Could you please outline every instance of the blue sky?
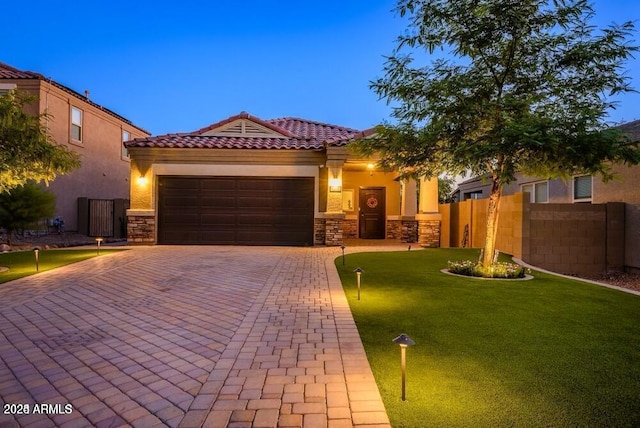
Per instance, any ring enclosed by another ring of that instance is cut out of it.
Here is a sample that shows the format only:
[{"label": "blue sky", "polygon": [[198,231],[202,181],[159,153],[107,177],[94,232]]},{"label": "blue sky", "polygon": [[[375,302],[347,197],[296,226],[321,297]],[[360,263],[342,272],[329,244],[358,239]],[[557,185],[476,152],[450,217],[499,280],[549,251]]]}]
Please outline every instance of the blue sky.
[{"label": "blue sky", "polygon": [[[369,82],[382,76],[383,58],[393,50],[395,37],[405,29],[405,23],[393,13],[395,0],[255,1],[234,2],[184,0],[180,2],[112,1],[61,2],[36,0],[26,3],[12,1],[2,6],[3,23],[0,27],[0,60],[20,69],[38,72],[81,93],[88,89],[92,100],[120,114],[155,135],[195,130],[243,111],[265,119],[292,116],[364,129],[389,119],[390,108],[369,89]],[[640,19],[640,3],[635,0],[597,0],[595,24],[602,25]],[[620,105],[609,117],[614,123],[640,118],[640,93],[619,97]],[[635,88],[640,89],[640,58],[627,64]]]}]

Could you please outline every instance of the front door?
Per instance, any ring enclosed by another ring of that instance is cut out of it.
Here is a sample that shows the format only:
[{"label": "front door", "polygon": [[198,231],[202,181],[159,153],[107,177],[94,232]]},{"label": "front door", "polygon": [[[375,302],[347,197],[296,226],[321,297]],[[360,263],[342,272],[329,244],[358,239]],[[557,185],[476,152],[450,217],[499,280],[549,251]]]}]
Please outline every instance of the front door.
[{"label": "front door", "polygon": [[363,239],[385,239],[385,187],[364,187],[359,189],[359,237]]}]

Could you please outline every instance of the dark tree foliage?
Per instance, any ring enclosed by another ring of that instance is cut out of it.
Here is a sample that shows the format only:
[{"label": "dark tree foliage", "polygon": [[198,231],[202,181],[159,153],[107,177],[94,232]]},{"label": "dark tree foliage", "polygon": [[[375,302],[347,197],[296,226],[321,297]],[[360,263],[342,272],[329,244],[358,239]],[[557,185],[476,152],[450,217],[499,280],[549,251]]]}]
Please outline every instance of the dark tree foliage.
[{"label": "dark tree foliage", "polygon": [[[407,174],[433,176],[443,171],[453,174],[489,175],[492,181],[483,264],[488,270],[494,252],[501,192],[504,185],[514,180],[517,172],[550,178],[567,177],[577,173],[597,174],[606,179],[611,178],[610,162],[640,163],[640,150],[637,144],[627,141],[622,133],[605,123],[609,110],[615,107],[612,96],[632,90],[629,79],[624,73],[624,63],[638,48],[629,40],[635,28],[631,22],[597,29],[590,22],[596,11],[584,0],[398,0],[397,12],[409,22],[406,33],[398,38],[397,47],[384,66],[384,77],[372,82],[372,89],[394,106],[395,124],[379,127],[378,138],[361,142],[360,147],[365,154],[379,153],[382,167],[399,170]],[[422,64],[426,55],[431,64]],[[434,55],[442,51],[447,55]]]},{"label": "dark tree foliage", "polygon": [[4,192],[16,186],[24,184],[30,180],[38,182],[43,181],[47,182],[54,179],[57,175],[68,173],[80,166],[80,159],[78,154],[69,150],[64,146],[56,144],[50,136],[42,120],[48,114],[43,114],[39,116],[31,116],[24,111],[25,106],[35,101],[34,97],[14,90],[0,96],[0,192]]},{"label": "dark tree foliage", "polygon": [[25,183],[27,184],[17,186],[6,192],[0,193],[0,226],[6,230],[9,245],[14,232],[30,228],[36,222],[44,218],[48,218],[54,216],[55,206],[55,196],[32,182]]}]

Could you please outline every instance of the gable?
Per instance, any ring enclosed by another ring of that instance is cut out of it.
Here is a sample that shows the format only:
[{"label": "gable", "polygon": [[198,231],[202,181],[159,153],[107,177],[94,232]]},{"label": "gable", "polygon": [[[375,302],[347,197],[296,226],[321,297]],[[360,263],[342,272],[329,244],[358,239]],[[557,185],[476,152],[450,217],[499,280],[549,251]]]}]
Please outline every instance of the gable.
[{"label": "gable", "polygon": [[242,118],[209,130],[199,135],[204,136],[215,136],[238,137],[284,138],[288,137],[251,120]]}]

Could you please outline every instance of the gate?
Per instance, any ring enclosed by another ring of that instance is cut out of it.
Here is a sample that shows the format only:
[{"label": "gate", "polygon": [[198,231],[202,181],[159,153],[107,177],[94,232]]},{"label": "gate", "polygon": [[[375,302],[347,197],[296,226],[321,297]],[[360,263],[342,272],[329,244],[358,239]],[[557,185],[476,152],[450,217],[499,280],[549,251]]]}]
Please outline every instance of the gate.
[{"label": "gate", "polygon": [[78,198],[78,233],[93,237],[103,237],[122,238],[126,237],[126,211],[129,207],[129,200],[123,199],[98,199]]},{"label": "gate", "polygon": [[88,236],[97,237],[113,237],[114,213],[114,200],[90,199],[89,202],[89,231]]}]

